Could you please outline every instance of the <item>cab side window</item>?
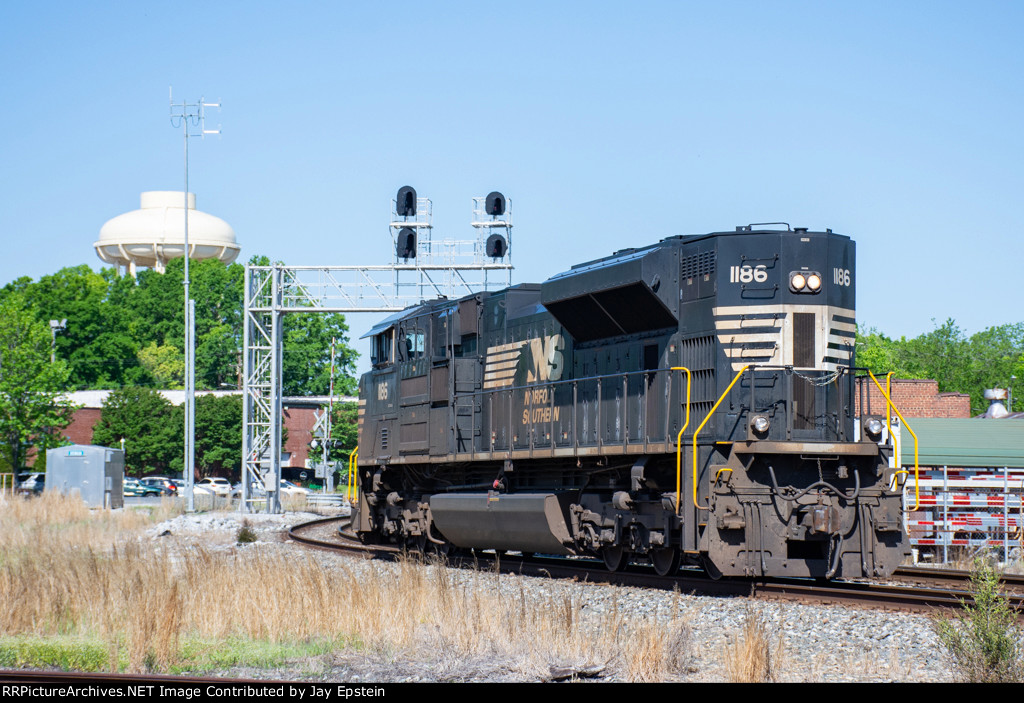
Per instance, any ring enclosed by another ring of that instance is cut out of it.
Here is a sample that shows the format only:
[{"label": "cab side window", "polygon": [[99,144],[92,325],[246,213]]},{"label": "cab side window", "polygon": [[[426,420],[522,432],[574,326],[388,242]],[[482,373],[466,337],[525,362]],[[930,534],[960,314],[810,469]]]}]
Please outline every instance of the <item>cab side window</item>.
[{"label": "cab side window", "polygon": [[383,366],[390,365],[393,360],[393,349],[394,329],[389,329],[373,337],[371,361],[374,366]]}]

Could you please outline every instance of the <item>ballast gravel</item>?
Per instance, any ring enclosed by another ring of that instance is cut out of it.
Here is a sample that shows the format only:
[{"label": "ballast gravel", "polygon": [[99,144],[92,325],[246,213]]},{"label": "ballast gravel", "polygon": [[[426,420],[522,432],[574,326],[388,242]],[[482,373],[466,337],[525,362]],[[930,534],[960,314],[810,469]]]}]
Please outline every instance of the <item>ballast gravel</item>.
[{"label": "ballast gravel", "polygon": [[[730,597],[715,597],[503,574],[498,579],[498,587],[516,598],[524,592],[538,601],[569,596],[584,615],[599,616],[613,612],[626,618],[647,619],[686,628],[686,661],[664,681],[728,682],[726,663],[730,644],[740,637],[748,617],[760,618],[774,642],[779,643],[776,680],[783,682],[948,682],[954,680],[949,660],[932,630],[928,616],[841,606],[816,606]],[[342,652],[272,670],[237,668],[214,673],[221,676],[283,680],[367,682],[495,682],[538,681],[565,678],[599,682],[627,680],[621,666],[597,662],[596,672],[567,654],[563,661],[551,661],[549,673],[527,672],[513,662],[482,658],[451,660],[451,655],[418,651],[395,653]],[[356,558],[308,549],[285,539],[289,527],[321,516],[303,512],[277,515],[216,512],[180,516],[146,530],[153,541],[180,538],[192,543],[198,536],[209,549],[257,548],[313,556],[329,568],[364,569],[396,569],[395,563]],[[494,592],[496,574],[454,569],[452,577]],[[255,545],[236,545],[235,538],[244,521],[258,536]]]}]

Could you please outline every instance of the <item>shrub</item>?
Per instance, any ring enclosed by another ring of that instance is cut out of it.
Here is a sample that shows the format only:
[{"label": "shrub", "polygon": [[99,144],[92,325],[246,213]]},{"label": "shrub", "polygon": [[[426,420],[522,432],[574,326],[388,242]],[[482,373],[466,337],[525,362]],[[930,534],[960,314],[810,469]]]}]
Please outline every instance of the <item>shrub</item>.
[{"label": "shrub", "polygon": [[257,541],[257,536],[255,532],[248,522],[244,521],[237,533],[237,543],[242,544],[253,543]]},{"label": "shrub", "polygon": [[961,601],[964,612],[953,617],[937,616],[933,621],[933,628],[942,644],[950,655],[957,677],[965,682],[1019,682],[1024,680],[1024,671],[1020,659],[1020,629],[1015,613],[1000,590],[998,573],[988,564],[978,559],[971,577],[973,604]]}]

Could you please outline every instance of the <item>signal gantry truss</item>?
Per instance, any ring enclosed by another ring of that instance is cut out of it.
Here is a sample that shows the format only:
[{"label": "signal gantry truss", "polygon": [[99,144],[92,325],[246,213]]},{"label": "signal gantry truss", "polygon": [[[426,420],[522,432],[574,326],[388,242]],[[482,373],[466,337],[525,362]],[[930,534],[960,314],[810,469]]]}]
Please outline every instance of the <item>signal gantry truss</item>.
[{"label": "signal gantry truss", "polygon": [[430,201],[422,197],[417,203],[419,212],[428,214],[424,225],[422,214],[413,221],[393,215],[391,226],[393,239],[401,228],[415,221],[421,237],[416,256],[406,260],[396,256],[392,265],[368,266],[291,266],[280,264],[265,266],[246,265],[243,379],[243,451],[241,497],[243,509],[251,512],[257,501],[253,488],[266,493],[266,512],[280,512],[282,388],[283,316],[290,313],[331,313],[396,312],[429,299],[444,297],[453,299],[481,291],[498,290],[511,285],[512,260],[507,249],[501,258],[487,257],[486,240],[497,229],[510,238],[511,212],[485,220],[474,210],[475,239],[466,241],[448,240],[430,241]]}]

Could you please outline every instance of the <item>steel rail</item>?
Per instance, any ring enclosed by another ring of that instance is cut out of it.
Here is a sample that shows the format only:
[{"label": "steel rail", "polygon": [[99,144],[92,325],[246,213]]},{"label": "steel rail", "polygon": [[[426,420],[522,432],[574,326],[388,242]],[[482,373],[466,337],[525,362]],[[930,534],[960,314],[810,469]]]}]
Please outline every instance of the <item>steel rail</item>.
[{"label": "steel rail", "polygon": [[[451,558],[450,565],[493,568],[503,573],[573,580],[586,583],[653,588],[710,596],[743,596],[829,605],[854,605],[917,612],[929,612],[939,609],[958,609],[973,602],[967,590],[916,586],[889,582],[839,580],[824,582],[808,579],[758,579],[724,578],[715,580],[700,572],[684,569],[673,575],[659,576],[637,563],[624,572],[609,572],[597,558],[582,557],[576,558],[533,556],[528,558],[497,554],[475,552],[468,556]],[[295,541],[312,547],[367,556],[394,558],[407,550],[391,545],[362,545],[350,534],[344,540],[341,533],[334,542],[302,536],[301,532],[348,519],[335,517],[316,520],[294,526],[287,535]],[[1011,593],[1005,596],[1011,608],[1024,618],[1024,595]],[[905,568],[898,573],[918,573],[922,571]],[[1024,584],[1024,578],[1007,577],[1011,581]]]}]

